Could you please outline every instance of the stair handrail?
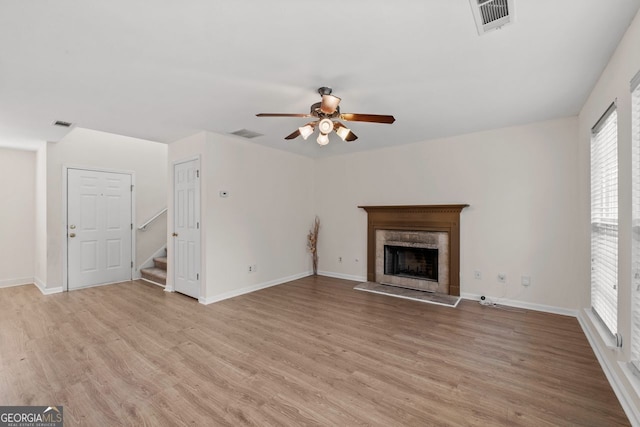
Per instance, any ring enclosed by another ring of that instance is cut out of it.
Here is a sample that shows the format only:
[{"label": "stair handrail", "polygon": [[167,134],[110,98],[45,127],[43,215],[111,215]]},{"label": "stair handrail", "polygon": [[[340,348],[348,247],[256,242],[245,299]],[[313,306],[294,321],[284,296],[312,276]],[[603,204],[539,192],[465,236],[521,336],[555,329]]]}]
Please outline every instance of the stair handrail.
[{"label": "stair handrail", "polygon": [[167,209],[166,207],[160,211],[148,220],[145,223],[138,227],[138,230],[142,231],[146,231],[147,226],[149,225],[168,210]]}]

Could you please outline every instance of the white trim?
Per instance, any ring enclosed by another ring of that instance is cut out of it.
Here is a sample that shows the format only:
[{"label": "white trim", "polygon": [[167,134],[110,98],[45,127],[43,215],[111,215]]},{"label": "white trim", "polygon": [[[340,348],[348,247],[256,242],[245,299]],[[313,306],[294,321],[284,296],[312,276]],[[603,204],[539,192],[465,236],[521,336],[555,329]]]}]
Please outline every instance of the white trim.
[{"label": "white trim", "polygon": [[[599,362],[603,371],[631,424],[635,426],[640,426],[640,412],[634,403],[634,399],[630,396],[616,372],[615,367],[603,353],[601,346],[599,346],[584,317],[585,313],[580,312],[577,318],[581,327]],[[614,349],[608,351],[619,351]]]},{"label": "white trim", "polygon": [[[512,307],[550,313],[574,317],[578,316],[579,311],[571,309],[560,307],[526,302],[517,300],[513,300],[496,297],[486,296],[488,300],[497,304]],[[468,300],[479,301],[481,295],[466,293],[461,293],[461,298]]]},{"label": "white trim", "polygon": [[585,308],[583,314],[587,316],[598,333],[601,339],[607,348],[612,350],[617,348],[615,337],[611,333],[602,320],[593,312],[593,308]]},{"label": "white trim", "polygon": [[33,277],[26,277],[28,278],[24,278],[8,279],[0,280],[0,288],[5,288],[18,286],[30,284],[33,284],[35,281]]},{"label": "white trim", "polygon": [[39,279],[38,277],[34,277],[34,285],[40,289],[46,289],[46,285],[43,280]]},{"label": "white trim", "polygon": [[134,280],[136,260],[136,215],[136,194],[137,188],[135,171],[127,170],[119,170],[107,168],[91,167],[63,164],[62,169],[62,225],[61,223],[62,231],[62,287],[64,291],[68,291],[68,239],[63,236],[67,236],[67,218],[68,196],[68,185],[67,178],[69,169],[76,169],[92,171],[130,175],[133,188],[131,192],[131,219],[133,226],[131,232],[131,261],[132,263],[130,280]]},{"label": "white trim", "polygon": [[63,288],[61,286],[59,287],[47,289],[46,284],[41,280],[37,278],[35,278],[34,283],[35,286],[40,290],[43,295],[48,295],[63,292]]},{"label": "white trim", "polygon": [[165,288],[165,285],[162,284],[145,278],[141,278],[136,280],[139,280],[144,281],[151,284],[164,288]]},{"label": "white trim", "polygon": [[349,275],[345,274],[325,271],[318,271],[318,275],[324,276],[341,279],[360,282],[367,282],[366,277],[364,276]]},{"label": "white trim", "polygon": [[311,272],[304,272],[293,275],[265,282],[235,290],[212,296],[208,298],[201,297],[197,300],[202,304],[206,305],[228,299],[245,294],[253,292],[270,287],[286,283],[299,279],[310,276]]}]

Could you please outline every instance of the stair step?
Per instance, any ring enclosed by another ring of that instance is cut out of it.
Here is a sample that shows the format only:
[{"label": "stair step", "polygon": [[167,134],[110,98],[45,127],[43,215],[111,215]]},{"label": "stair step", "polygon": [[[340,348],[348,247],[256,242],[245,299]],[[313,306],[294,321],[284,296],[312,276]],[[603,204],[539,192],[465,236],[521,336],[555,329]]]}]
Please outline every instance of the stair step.
[{"label": "stair step", "polygon": [[166,271],[167,269],[167,257],[165,256],[163,257],[158,257],[153,259],[155,267]]},{"label": "stair step", "polygon": [[162,285],[166,285],[167,273],[165,269],[157,268],[147,268],[140,270],[141,272],[142,278]]}]

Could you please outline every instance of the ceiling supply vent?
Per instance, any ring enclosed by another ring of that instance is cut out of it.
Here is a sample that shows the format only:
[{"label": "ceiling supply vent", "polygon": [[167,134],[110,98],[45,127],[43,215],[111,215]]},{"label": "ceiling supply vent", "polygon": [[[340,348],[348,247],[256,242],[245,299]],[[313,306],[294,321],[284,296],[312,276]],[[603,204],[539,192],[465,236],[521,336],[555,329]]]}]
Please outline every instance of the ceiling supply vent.
[{"label": "ceiling supply vent", "polygon": [[247,139],[257,138],[255,137],[263,136],[263,134],[245,129],[241,129],[230,133]]},{"label": "ceiling supply vent", "polygon": [[498,29],[507,24],[513,22],[514,4],[514,0],[469,0],[477,27],[478,33],[480,35],[492,30]]},{"label": "ceiling supply vent", "polygon": [[62,120],[57,120],[53,122],[52,125],[57,126],[70,128],[73,124],[71,122],[61,121]]}]

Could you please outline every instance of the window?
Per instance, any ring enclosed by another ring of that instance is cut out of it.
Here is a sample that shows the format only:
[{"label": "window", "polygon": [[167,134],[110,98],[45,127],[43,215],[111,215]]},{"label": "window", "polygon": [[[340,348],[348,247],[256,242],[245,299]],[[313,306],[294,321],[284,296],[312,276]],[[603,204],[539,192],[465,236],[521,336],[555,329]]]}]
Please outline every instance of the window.
[{"label": "window", "polygon": [[632,216],[632,260],[633,276],[632,280],[633,292],[632,321],[632,338],[631,359],[637,368],[640,368],[640,72],[631,80],[632,118],[632,188],[633,196],[632,203],[633,207]]},{"label": "window", "polygon": [[613,337],[617,334],[617,308],[618,292],[617,288],[618,266],[618,181],[617,140],[617,115],[615,102],[607,110],[592,129],[591,148],[591,303],[593,311],[602,321]]}]

